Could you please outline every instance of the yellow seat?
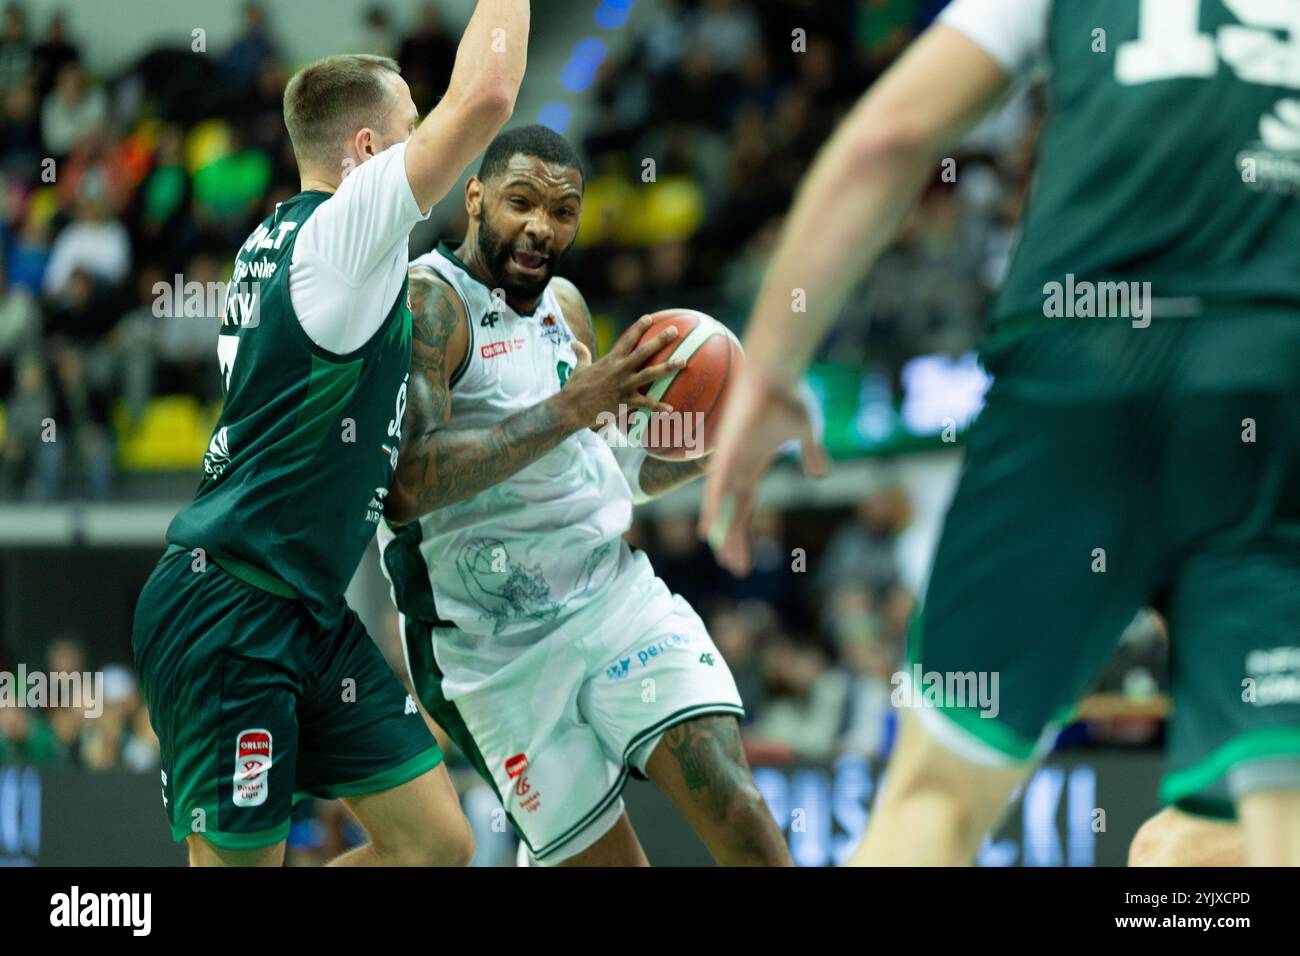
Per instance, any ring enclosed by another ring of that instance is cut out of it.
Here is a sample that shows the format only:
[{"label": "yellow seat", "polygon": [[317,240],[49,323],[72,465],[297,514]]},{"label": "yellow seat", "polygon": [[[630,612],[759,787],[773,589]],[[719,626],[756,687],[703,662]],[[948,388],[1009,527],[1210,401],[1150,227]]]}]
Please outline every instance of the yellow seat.
[{"label": "yellow seat", "polygon": [[148,404],[138,422],[133,423],[121,404],[113,408],[114,425],[118,438],[118,465],[124,471],[191,471],[199,469],[217,413],[214,408],[205,408],[192,396],[173,395],[154,398]]}]

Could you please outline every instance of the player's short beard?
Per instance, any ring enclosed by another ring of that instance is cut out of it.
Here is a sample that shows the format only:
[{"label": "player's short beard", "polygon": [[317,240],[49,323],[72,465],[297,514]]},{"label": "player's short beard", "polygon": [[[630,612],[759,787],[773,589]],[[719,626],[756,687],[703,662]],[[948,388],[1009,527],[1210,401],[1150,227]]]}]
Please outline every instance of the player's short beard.
[{"label": "player's short beard", "polygon": [[540,296],[553,276],[561,253],[553,247],[547,250],[547,259],[544,269],[544,275],[535,280],[507,272],[507,265],[515,247],[506,241],[488,222],[485,208],[481,208],[477,219],[478,249],[481,260],[489,271],[495,288],[501,288],[508,298],[529,300]]}]

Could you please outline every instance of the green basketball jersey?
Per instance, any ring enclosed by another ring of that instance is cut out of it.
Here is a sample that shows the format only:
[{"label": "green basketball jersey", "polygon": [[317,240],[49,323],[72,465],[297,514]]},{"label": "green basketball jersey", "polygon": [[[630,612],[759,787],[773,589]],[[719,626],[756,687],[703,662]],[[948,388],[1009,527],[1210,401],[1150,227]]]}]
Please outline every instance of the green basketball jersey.
[{"label": "green basketball jersey", "polygon": [[338,356],[314,344],[302,327],[289,298],[289,272],[296,234],[330,194],[311,190],[284,202],[254,231],[237,255],[218,342],[225,403],[203,461],[203,475],[194,501],[178,514],[167,531],[167,540],[190,549],[201,548],[227,571],[267,590],[301,598],[323,626],[337,622],[344,608],[343,594],[381,518],[386,494],[396,466],[411,354],[411,318],[405,281],[378,331],[357,351]]},{"label": "green basketball jersey", "polygon": [[1153,299],[1191,299],[1193,311],[1219,303],[1273,302],[1300,305],[1300,2],[1250,0],[1052,0],[1046,34],[1050,114],[1039,143],[1037,169],[1021,239],[994,311],[994,320],[1042,312],[1048,283],[1149,282]]}]

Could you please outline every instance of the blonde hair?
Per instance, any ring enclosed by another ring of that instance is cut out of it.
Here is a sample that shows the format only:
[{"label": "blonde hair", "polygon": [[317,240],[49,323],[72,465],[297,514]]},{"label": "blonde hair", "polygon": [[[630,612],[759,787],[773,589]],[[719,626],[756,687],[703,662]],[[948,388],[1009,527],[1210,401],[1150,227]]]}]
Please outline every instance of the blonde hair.
[{"label": "blonde hair", "polygon": [[367,54],[339,54],[318,60],[302,68],[289,80],[284,93],[284,119],[299,166],[310,165],[331,166],[338,162],[345,142],[356,130],[363,128],[381,129],[387,114],[395,104],[395,97],[383,77],[384,72],[400,73],[400,66],[391,58]]}]

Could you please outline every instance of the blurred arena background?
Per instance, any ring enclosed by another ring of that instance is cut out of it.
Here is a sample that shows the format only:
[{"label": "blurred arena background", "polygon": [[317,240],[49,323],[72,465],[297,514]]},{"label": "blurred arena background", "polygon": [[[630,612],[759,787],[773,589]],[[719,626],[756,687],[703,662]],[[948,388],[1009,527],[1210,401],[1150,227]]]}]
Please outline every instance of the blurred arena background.
[{"label": "blurred arena background", "polygon": [[[63,4],[29,0],[6,5],[0,35],[0,239],[0,669],[103,672],[105,713],[87,720],[79,709],[0,707],[0,862],[81,865],[183,863],[159,812],[157,746],[130,667],[130,629],[136,596],[163,547],[164,526],[192,494],[219,400],[214,312],[158,318],[154,283],[226,281],[235,249],[273,204],[299,189],[280,110],[284,80],[304,61],[342,51],[396,55],[423,114],[442,93],[472,0],[289,0],[246,4],[228,0]],[[693,534],[698,486],[643,507],[631,535],[670,586],[695,604],[735,673],[750,712],[743,729],[758,781],[802,865],[836,864],[855,846],[895,724],[890,682],[960,460],[960,438],[988,383],[974,356],[1017,229],[1040,103],[1029,89],[961,144],[958,177],[936,177],[897,243],[862,287],[806,382],[837,468],[815,486],[787,467],[770,478],[757,531],[757,572],[745,581],[728,578]],[[796,181],[844,111],[943,4],[937,0],[552,0],[534,4],[529,68],[513,123],[546,122],[578,145],[589,171],[578,246],[559,269],[588,295],[604,346],[641,313],[675,305],[707,311],[740,332]],[[1138,619],[1080,716],[980,856],[982,864],[1121,864],[1134,829],[1153,809],[1165,710],[1164,639],[1158,620]],[[626,798],[652,863],[707,864],[708,855],[651,786],[631,783]],[[515,845],[493,796],[444,738],[478,841],[477,865],[512,865]],[[315,801],[299,807],[290,841],[290,863],[317,864],[359,837],[339,806]],[[396,620],[373,554],[347,595],[401,673]],[[462,196],[456,189],[411,237],[412,256],[464,230]],[[1115,809],[1099,832],[1092,811],[1098,805]]]}]

